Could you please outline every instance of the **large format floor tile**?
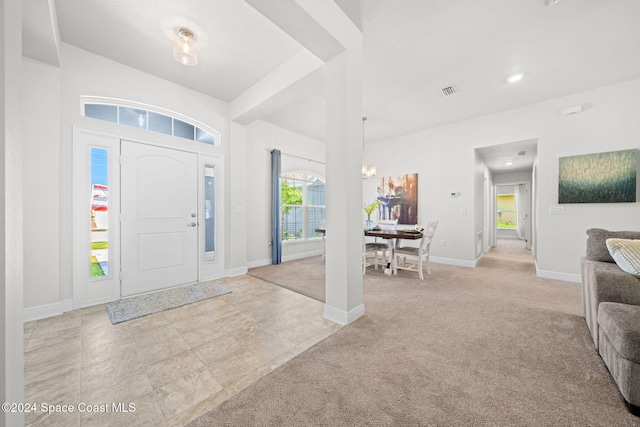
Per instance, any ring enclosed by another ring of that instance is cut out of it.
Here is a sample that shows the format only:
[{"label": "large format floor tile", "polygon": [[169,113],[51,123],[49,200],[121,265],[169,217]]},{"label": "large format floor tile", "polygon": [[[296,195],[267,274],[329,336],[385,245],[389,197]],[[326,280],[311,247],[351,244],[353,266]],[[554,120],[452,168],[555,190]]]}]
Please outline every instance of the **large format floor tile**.
[{"label": "large format floor tile", "polygon": [[26,414],[25,421],[26,426],[180,426],[227,399],[316,343],[338,330],[339,326],[323,319],[323,303],[249,276],[217,280],[232,293],[115,325],[109,322],[104,305],[89,307],[62,315],[25,324],[25,399],[30,402],[77,406],[82,402],[82,412],[45,414],[41,412]]}]

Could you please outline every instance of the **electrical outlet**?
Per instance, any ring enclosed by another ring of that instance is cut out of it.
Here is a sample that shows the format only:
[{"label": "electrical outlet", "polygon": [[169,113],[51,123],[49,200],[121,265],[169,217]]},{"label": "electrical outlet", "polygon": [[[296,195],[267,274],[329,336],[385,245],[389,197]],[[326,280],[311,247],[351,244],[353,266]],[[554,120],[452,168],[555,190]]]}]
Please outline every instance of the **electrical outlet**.
[{"label": "electrical outlet", "polygon": [[446,240],[441,240],[441,246],[444,247],[445,247],[447,243]]}]

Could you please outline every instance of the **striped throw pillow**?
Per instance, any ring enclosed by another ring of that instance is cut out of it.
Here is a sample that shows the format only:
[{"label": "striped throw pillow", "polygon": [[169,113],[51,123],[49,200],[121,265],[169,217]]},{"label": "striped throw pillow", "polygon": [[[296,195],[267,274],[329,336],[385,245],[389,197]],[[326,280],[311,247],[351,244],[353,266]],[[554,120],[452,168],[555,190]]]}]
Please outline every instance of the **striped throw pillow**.
[{"label": "striped throw pillow", "polygon": [[635,276],[640,277],[640,240],[611,238],[606,240],[606,245],[612,257],[616,263],[622,270]]}]

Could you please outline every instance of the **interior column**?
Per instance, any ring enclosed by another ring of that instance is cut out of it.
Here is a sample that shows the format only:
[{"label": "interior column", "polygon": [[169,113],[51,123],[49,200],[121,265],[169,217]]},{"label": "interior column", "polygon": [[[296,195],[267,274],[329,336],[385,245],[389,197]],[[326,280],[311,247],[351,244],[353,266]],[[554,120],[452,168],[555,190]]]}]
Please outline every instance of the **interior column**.
[{"label": "interior column", "polygon": [[326,301],[324,309],[324,317],[339,324],[349,324],[364,314],[362,264],[363,225],[362,220],[362,179],[361,175],[362,151],[362,42],[360,37],[359,43],[350,46],[344,51],[326,63],[326,165],[327,169],[326,186],[327,201],[326,206]]},{"label": "interior column", "polygon": [[[0,205],[0,375],[2,382],[0,402],[19,403],[24,401],[23,326],[23,259],[22,180],[21,107],[21,80],[20,75],[22,60],[22,2],[14,0],[0,2]],[[25,422],[21,412],[0,412],[0,426],[20,426]]]}]

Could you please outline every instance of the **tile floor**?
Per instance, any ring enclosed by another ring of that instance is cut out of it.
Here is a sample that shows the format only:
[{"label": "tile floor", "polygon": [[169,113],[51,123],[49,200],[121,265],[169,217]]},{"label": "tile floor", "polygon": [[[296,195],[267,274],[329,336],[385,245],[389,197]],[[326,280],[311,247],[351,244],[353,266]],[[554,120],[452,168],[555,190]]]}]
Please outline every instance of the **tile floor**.
[{"label": "tile floor", "polygon": [[[37,404],[38,412],[25,414],[25,426],[180,426],[233,395],[341,327],[322,318],[323,303],[250,276],[239,276],[215,281],[230,289],[232,293],[115,325],[109,322],[104,305],[73,311],[57,317],[25,323],[25,402]],[[48,415],[41,411],[42,403],[53,405],[73,405],[76,411],[71,413],[55,412]],[[135,405],[135,412],[113,412],[113,403],[127,407],[131,403]]]}]

